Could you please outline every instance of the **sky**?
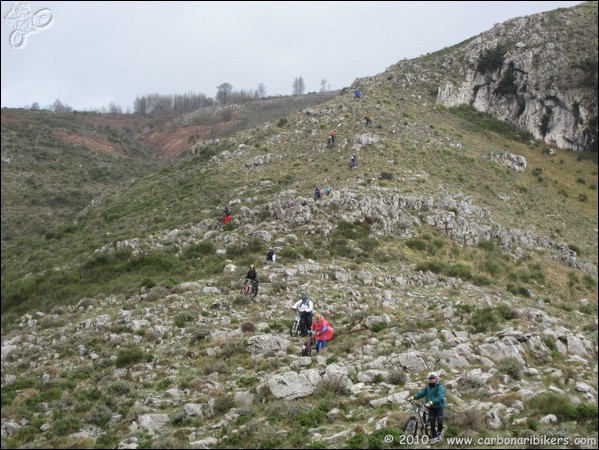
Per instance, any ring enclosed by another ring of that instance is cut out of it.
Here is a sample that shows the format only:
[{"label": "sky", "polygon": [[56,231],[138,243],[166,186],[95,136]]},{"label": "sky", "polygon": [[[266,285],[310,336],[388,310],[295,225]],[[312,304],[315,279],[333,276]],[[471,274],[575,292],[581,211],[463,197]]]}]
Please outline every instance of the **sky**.
[{"label": "sky", "polygon": [[135,97],[154,93],[168,95],[192,92],[215,98],[218,86],[225,82],[231,84],[234,90],[256,90],[260,82],[265,86],[267,95],[291,95],[294,79],[302,77],[307,92],[320,91],[323,79],[332,91],[350,86],[355,79],[380,73],[400,60],[413,58],[454,45],[479,34],[508,19],[575,5],[580,1],[494,1],[308,2],[229,2],[212,1],[190,2],[68,2],[46,1],[18,2],[1,1],[1,107],[28,107],[35,102],[46,108],[57,99],[77,110],[101,109],[113,104],[132,109]]}]

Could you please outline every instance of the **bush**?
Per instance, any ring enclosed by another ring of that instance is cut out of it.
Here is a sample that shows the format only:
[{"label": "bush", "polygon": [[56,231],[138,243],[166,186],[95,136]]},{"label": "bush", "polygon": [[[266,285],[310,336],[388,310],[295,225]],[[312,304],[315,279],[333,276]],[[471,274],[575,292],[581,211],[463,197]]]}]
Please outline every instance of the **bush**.
[{"label": "bush", "polygon": [[175,316],[174,321],[174,325],[178,328],[184,328],[186,323],[192,322],[194,320],[195,316],[196,315],[189,311],[183,311]]},{"label": "bush", "polygon": [[449,425],[446,429],[443,435],[445,439],[459,436],[460,432],[458,427],[454,425]]},{"label": "bush", "polygon": [[392,384],[399,386],[403,386],[405,383],[407,378],[405,372],[402,370],[397,369],[393,369],[388,372],[387,381]]},{"label": "bush", "polygon": [[544,393],[531,398],[528,403],[529,407],[537,411],[540,415],[544,416],[549,414],[553,414],[561,420],[574,418],[575,409],[566,396],[554,393]]},{"label": "bush", "polygon": [[71,415],[66,416],[57,420],[53,423],[52,428],[53,433],[57,436],[66,436],[75,432],[79,431],[82,425],[79,419],[75,416]]},{"label": "bush", "polygon": [[506,50],[504,46],[498,45],[497,47],[490,49],[485,50],[481,56],[477,68],[478,71],[484,74],[496,71],[497,69],[501,68],[504,62]]},{"label": "bush", "polygon": [[126,395],[130,392],[131,388],[131,387],[127,381],[123,380],[119,380],[107,386],[108,391],[112,394],[119,395]]},{"label": "bush", "polygon": [[143,359],[143,355],[142,350],[138,347],[133,347],[133,348],[122,350],[118,352],[116,362],[116,366],[120,368],[121,367],[129,366],[135,364],[139,362]]},{"label": "bush", "polygon": [[321,422],[326,416],[326,412],[318,409],[314,409],[316,410],[303,411],[297,415],[297,421],[303,426],[310,428],[315,428],[319,427]]},{"label": "bush", "polygon": [[344,379],[340,376],[334,377],[330,376],[330,377],[323,378],[316,388],[315,390],[315,394],[320,396],[325,394],[325,393],[329,392],[335,395],[339,395],[347,393],[347,388],[344,382]]},{"label": "bush", "polygon": [[241,331],[245,333],[249,332],[253,332],[256,330],[256,326],[251,322],[246,322],[248,321],[244,322],[240,325],[240,327]]},{"label": "bush", "polygon": [[472,313],[472,315],[468,321],[472,328],[474,333],[481,333],[486,332],[490,329],[496,327],[496,322],[492,308],[487,307],[482,309],[478,308]]},{"label": "bush", "polygon": [[223,394],[219,394],[214,400],[214,404],[212,410],[214,416],[218,416],[224,414],[228,411],[235,406],[234,400],[232,395]]},{"label": "bush", "polygon": [[521,362],[517,359],[513,357],[508,357],[503,359],[497,363],[497,369],[501,372],[505,373],[512,377],[515,380],[520,380],[522,373],[523,366]]},{"label": "bush", "polygon": [[599,414],[597,406],[586,403],[582,403],[577,405],[574,412],[574,417],[578,422],[587,424],[592,431],[597,431],[598,423],[598,418]]}]

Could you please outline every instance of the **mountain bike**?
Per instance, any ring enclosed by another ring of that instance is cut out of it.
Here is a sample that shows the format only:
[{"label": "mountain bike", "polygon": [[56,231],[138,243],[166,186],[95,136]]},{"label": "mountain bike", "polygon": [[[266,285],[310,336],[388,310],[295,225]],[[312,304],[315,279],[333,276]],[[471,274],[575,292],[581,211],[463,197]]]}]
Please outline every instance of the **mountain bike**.
[{"label": "mountain bike", "polygon": [[301,356],[311,356],[312,351],[315,346],[316,342],[316,340],[312,330],[308,331],[309,338],[302,344],[301,351]]},{"label": "mountain bike", "polygon": [[416,436],[420,427],[420,429],[422,434],[428,438],[432,438],[431,428],[429,421],[429,413],[427,408],[423,405],[412,400],[408,400],[415,408],[411,416],[403,427],[403,431],[405,435],[409,435]]},{"label": "mountain bike", "polygon": [[246,296],[250,294],[251,294],[251,299],[255,298],[257,296],[258,290],[258,283],[254,280],[250,280],[244,284],[241,290],[241,293]]},{"label": "mountain bike", "polygon": [[290,327],[290,333],[291,337],[293,337],[297,336],[300,330],[301,318],[301,312],[298,311],[298,312]]}]

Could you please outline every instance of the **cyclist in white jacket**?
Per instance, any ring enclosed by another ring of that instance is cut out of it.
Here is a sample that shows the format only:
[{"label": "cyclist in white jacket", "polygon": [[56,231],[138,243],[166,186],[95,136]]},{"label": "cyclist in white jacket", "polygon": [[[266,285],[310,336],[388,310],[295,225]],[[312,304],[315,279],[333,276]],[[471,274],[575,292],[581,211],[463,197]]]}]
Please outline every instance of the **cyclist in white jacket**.
[{"label": "cyclist in white jacket", "polygon": [[301,313],[300,326],[301,336],[305,336],[308,334],[308,330],[311,328],[313,312],[313,303],[304,292],[303,294],[302,292],[301,299],[292,306],[292,309],[297,311]]}]

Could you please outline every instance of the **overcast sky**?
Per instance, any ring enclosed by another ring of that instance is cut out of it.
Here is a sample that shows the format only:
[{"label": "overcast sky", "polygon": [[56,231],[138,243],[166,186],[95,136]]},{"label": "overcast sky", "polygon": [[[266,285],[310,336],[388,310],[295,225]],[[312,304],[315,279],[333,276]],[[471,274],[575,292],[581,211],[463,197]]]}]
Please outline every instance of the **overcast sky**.
[{"label": "overcast sky", "polygon": [[575,5],[578,1],[483,1],[427,2],[413,1],[391,2],[167,2],[2,2],[1,107],[25,107],[36,101],[44,108],[58,99],[78,110],[106,107],[112,103],[131,108],[136,95],[201,93],[214,98],[219,84],[229,82],[235,90],[254,90],[263,82],[268,95],[290,95],[294,78],[302,76],[307,92],[320,90],[321,80],[326,79],[332,90],[350,86],[356,78],[378,74],[399,60],[417,57],[461,42],[479,34],[508,19]]}]

